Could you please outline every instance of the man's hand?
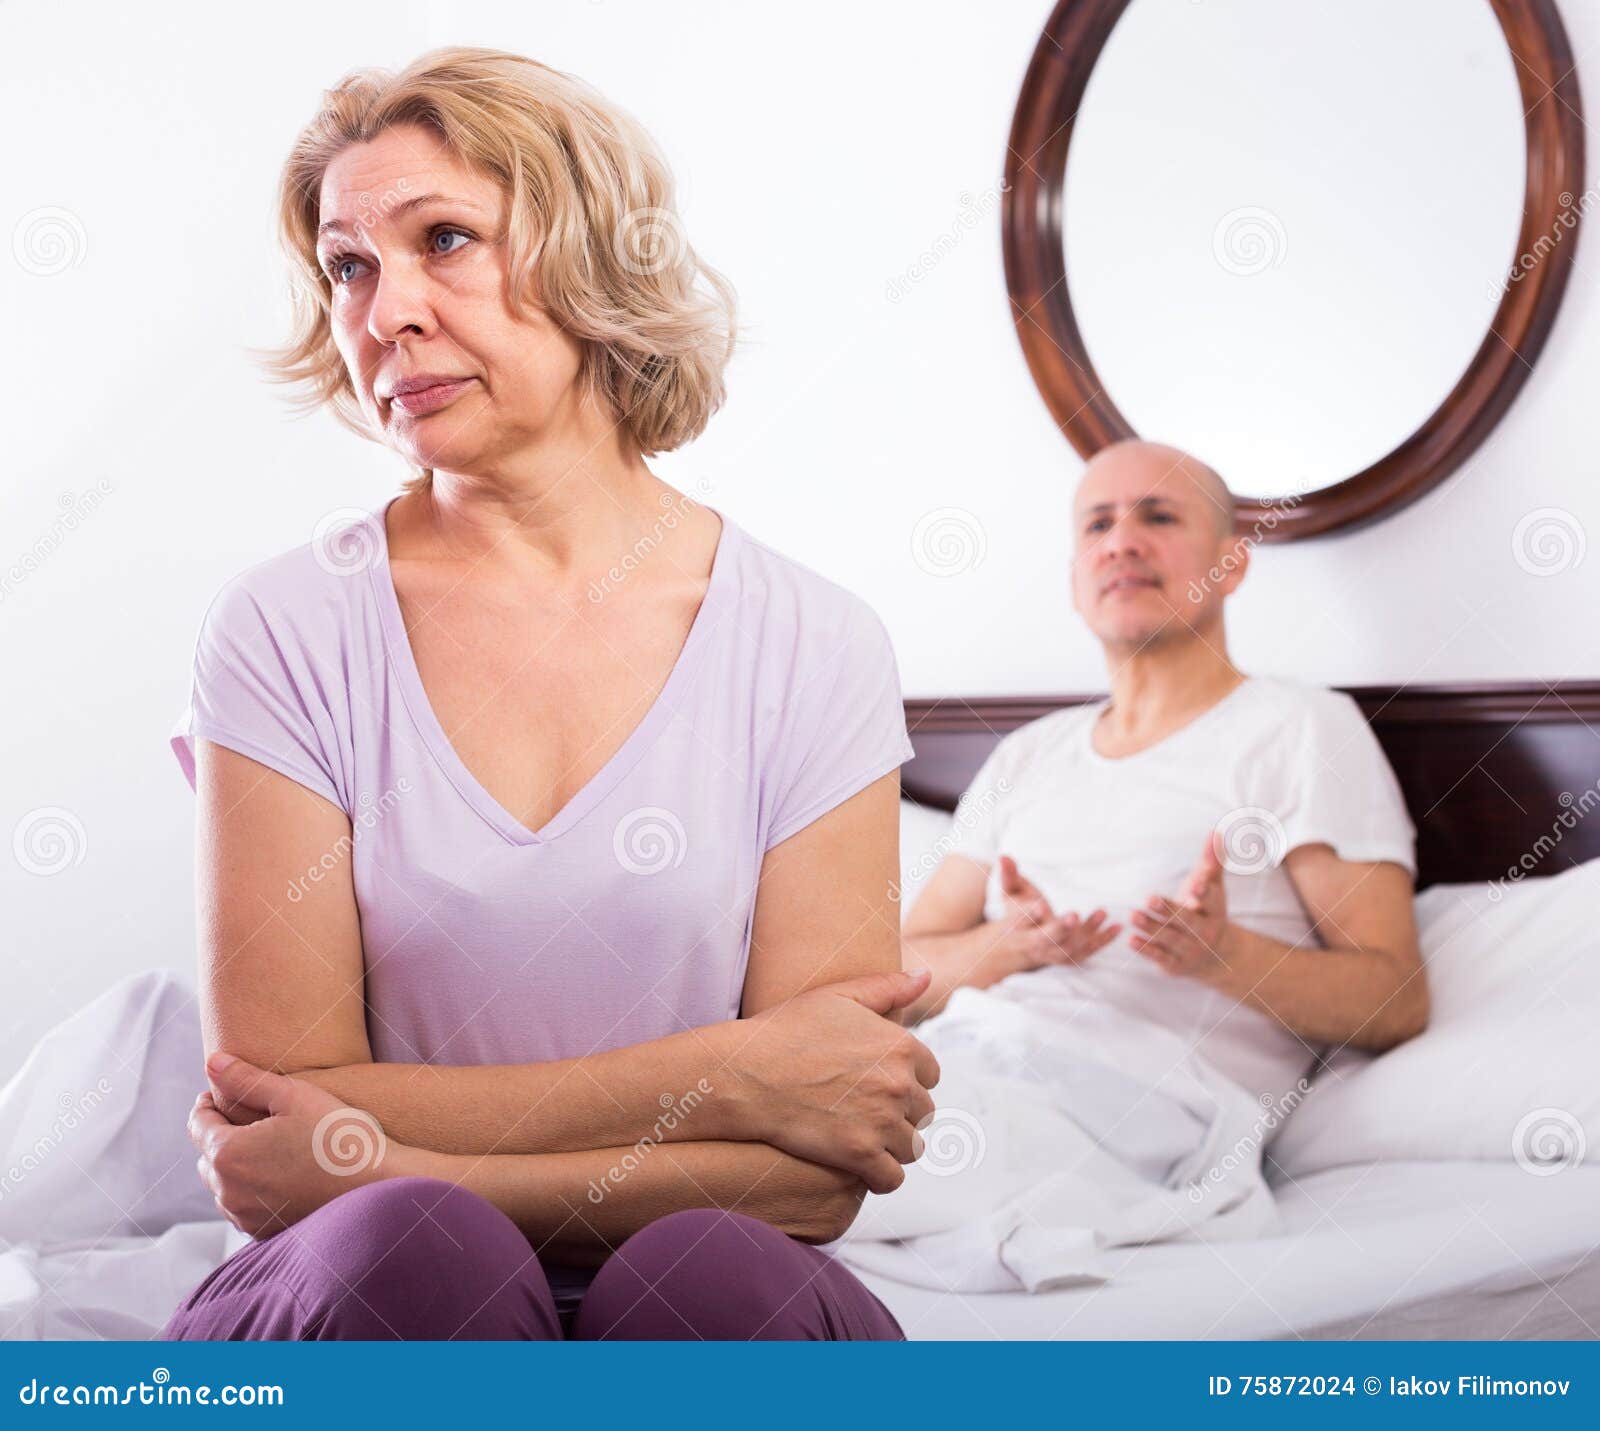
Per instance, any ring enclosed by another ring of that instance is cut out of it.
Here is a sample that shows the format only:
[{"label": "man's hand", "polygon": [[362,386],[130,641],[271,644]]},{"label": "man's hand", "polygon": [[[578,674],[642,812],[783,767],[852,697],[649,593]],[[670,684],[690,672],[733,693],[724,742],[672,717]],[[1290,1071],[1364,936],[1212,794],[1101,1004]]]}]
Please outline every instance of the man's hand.
[{"label": "man's hand", "polygon": [[1053,965],[1083,963],[1123,932],[1121,924],[1105,925],[1106,910],[1096,908],[1085,920],[1074,914],[1056,916],[1042,892],[1021,874],[1012,858],[999,855],[1000,883],[1006,909],[1000,919],[984,919],[991,866],[955,854],[942,862],[905,922],[903,935],[906,966],[927,968],[933,976],[926,990],[908,1009],[913,1023],[938,1013],[958,987],[986,988],[1013,974]]},{"label": "man's hand", "polygon": [[1085,919],[1074,913],[1056,916],[1039,888],[1023,876],[1011,856],[999,856],[1001,886],[1008,910],[1006,918],[995,925],[995,968],[999,976],[1059,964],[1080,964],[1111,942],[1121,931],[1122,925],[1103,925],[1108,913],[1103,909],[1096,909]]},{"label": "man's hand", "polygon": [[1130,936],[1130,947],[1170,974],[1205,980],[1225,970],[1224,944],[1230,930],[1223,875],[1221,836],[1213,830],[1196,865],[1175,902],[1159,895],[1150,897],[1144,910],[1135,911],[1130,918],[1137,932]]}]

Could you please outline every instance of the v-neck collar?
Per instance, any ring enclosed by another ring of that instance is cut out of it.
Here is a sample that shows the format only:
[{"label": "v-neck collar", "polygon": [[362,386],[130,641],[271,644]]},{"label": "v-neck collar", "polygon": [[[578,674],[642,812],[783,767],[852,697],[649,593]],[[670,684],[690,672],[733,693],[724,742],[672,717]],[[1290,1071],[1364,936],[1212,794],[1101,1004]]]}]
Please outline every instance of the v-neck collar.
[{"label": "v-neck collar", "polygon": [[456,790],[491,826],[513,845],[536,845],[552,841],[579,822],[643,756],[673,716],[692,683],[729,594],[739,530],[719,509],[709,507],[722,521],[707,588],[690,629],[664,685],[639,723],[605,764],[539,830],[532,830],[496,800],[468,769],[444,731],[423,686],[393,580],[387,533],[387,514],[399,493],[374,510],[375,550],[368,572],[379,613],[389,660],[410,715],[434,759]]}]

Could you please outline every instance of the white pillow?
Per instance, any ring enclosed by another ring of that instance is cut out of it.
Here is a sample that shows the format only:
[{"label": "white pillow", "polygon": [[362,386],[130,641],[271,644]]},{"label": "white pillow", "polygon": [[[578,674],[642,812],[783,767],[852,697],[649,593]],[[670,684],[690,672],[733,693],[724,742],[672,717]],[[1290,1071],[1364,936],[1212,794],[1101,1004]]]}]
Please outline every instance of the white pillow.
[{"label": "white pillow", "polygon": [[955,817],[950,814],[908,799],[901,799],[900,806],[901,919],[903,923],[922,885],[926,883],[941,859]]},{"label": "white pillow", "polygon": [[1297,1178],[1328,1167],[1381,1160],[1515,1160],[1536,1173],[1553,1173],[1582,1161],[1591,1145],[1600,1158],[1600,1044],[1595,1028],[1600,1001],[1600,859],[1561,873],[1508,886],[1483,884],[1432,887],[1416,898],[1416,913],[1433,1009],[1425,1033],[1378,1057],[1346,1049],[1333,1057],[1273,1143],[1271,1158],[1284,1173]]}]

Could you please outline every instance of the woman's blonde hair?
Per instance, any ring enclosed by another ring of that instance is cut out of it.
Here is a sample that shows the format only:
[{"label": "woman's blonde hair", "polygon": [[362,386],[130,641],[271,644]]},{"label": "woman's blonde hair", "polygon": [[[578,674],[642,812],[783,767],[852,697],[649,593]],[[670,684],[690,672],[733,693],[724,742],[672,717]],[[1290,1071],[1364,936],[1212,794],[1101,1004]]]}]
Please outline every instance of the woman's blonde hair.
[{"label": "woman's blonde hair", "polygon": [[[696,437],[725,398],[723,374],[735,338],[734,293],[727,280],[696,257],[675,215],[671,173],[644,128],[578,79],[525,57],[487,48],[451,47],[425,53],[400,72],[357,70],[325,94],[321,110],[297,137],[280,179],[279,236],[290,262],[293,329],[289,343],[260,355],[272,381],[309,385],[296,406],[311,410],[327,404],[346,427],[373,439],[331,332],[331,282],[316,258],[323,171],[338,153],[401,123],[426,125],[466,167],[497,182],[506,201],[509,302],[521,314],[534,293],[539,307],[581,343],[581,379],[645,457],[672,450]],[[421,469],[404,485],[413,490],[431,484],[432,469]]]}]

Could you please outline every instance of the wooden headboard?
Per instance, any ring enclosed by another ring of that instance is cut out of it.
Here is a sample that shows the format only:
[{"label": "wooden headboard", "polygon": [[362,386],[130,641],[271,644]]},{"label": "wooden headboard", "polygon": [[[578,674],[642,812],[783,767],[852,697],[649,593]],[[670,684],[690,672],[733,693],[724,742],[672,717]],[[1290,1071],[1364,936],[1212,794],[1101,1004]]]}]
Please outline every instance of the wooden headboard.
[{"label": "wooden headboard", "polygon": [[[1529,876],[1551,874],[1600,855],[1600,682],[1346,688],[1361,706],[1398,777],[1418,833],[1419,886],[1504,878],[1519,865]],[[916,699],[904,702],[915,757],[901,769],[902,789],[908,799],[950,811],[999,737],[1056,709],[1100,699],[1093,695],[1068,696]]]}]

